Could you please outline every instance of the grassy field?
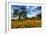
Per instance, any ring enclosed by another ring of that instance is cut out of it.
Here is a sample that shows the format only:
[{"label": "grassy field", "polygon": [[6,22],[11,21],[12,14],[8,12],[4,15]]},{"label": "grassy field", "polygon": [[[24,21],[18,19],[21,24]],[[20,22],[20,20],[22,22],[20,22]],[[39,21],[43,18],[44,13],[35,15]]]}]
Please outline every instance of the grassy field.
[{"label": "grassy field", "polygon": [[12,20],[11,22],[11,26],[12,30],[14,28],[28,28],[37,27],[41,27],[41,20],[39,19],[35,20],[37,19],[24,19],[22,20]]}]

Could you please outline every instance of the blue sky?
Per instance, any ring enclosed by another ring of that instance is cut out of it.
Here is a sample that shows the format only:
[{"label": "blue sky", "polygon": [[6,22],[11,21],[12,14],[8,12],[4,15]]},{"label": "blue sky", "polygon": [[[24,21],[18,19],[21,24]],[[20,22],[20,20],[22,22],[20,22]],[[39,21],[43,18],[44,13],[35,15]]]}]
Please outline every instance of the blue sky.
[{"label": "blue sky", "polygon": [[18,9],[25,10],[28,12],[27,14],[27,18],[28,16],[29,18],[35,16],[40,13],[41,13],[41,11],[42,7],[40,6],[27,6],[15,5],[11,5],[11,11],[13,12],[14,9]]}]

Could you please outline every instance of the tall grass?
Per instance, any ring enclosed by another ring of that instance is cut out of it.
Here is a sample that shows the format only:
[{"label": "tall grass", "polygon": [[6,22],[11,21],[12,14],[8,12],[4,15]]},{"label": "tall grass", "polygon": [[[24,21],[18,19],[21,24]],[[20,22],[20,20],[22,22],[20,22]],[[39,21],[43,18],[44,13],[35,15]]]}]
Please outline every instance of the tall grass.
[{"label": "tall grass", "polygon": [[41,20],[39,19],[35,20],[37,19],[24,19],[20,20],[11,20],[11,28],[26,28],[37,27],[41,27]]}]

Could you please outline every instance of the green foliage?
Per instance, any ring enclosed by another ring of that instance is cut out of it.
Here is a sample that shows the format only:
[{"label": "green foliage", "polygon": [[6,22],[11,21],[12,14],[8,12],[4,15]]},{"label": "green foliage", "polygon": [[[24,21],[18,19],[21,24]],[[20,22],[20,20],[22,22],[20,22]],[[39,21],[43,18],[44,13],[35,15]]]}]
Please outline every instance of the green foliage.
[{"label": "green foliage", "polygon": [[27,11],[23,10],[21,10],[15,9],[13,15],[14,19],[17,15],[19,18],[20,20],[22,16],[24,18],[25,18],[27,13]]}]

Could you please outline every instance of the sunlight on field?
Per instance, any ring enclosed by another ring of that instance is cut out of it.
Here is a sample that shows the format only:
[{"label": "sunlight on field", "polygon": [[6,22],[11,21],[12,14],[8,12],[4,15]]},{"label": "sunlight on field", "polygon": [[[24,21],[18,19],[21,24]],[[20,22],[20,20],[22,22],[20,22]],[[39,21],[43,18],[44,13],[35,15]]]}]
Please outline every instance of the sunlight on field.
[{"label": "sunlight on field", "polygon": [[11,28],[26,28],[37,27],[41,27],[41,20],[40,19],[36,20],[26,19],[22,20],[18,21],[20,20],[12,21],[11,22]]}]

